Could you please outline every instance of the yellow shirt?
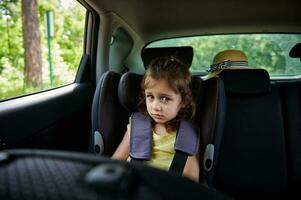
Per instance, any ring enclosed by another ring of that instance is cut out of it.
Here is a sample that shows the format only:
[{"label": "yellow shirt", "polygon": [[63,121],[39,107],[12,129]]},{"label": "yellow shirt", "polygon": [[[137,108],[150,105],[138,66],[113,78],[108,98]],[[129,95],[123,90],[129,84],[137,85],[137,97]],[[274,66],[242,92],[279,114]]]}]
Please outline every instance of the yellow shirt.
[{"label": "yellow shirt", "polygon": [[[176,132],[171,132],[164,135],[160,135],[156,134],[153,130],[153,135],[152,139],[153,143],[151,159],[150,160],[145,162],[146,163],[151,166],[168,171],[174,156],[175,152],[174,147],[176,136]],[[129,123],[127,127],[129,135],[130,135],[130,125]],[[130,157],[126,160],[130,161]]]},{"label": "yellow shirt", "polygon": [[175,152],[174,147],[176,135],[176,132],[167,133],[167,134],[162,136],[157,134],[153,131],[153,146],[151,160],[145,162],[151,166],[159,168],[168,171],[174,156]]}]

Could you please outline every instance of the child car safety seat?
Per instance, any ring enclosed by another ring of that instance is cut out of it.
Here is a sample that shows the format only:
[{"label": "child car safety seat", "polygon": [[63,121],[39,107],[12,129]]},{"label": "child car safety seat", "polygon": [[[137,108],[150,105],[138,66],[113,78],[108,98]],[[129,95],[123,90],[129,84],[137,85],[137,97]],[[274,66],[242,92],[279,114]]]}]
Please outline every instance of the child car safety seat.
[{"label": "child car safety seat", "polygon": [[[90,150],[96,153],[102,153],[101,148],[104,155],[112,155],[120,142],[125,132],[131,112],[137,111],[137,107],[141,90],[141,86],[142,75],[131,73],[125,73],[120,80],[121,75],[114,72],[106,72],[103,76],[98,84],[93,101],[92,122],[93,133],[92,131]],[[216,157],[218,154],[219,142],[222,136],[219,132],[223,129],[223,120],[225,111],[224,90],[222,81],[217,77],[204,81],[198,76],[192,76],[192,89],[196,104],[196,113],[195,120],[200,129],[200,154],[201,171],[200,175],[202,180],[209,181],[216,164]],[[155,57],[167,55],[176,55],[189,66],[191,65],[193,52],[191,47],[170,47],[166,48],[148,48],[143,50],[142,55],[145,67]]]},{"label": "child car safety seat", "polygon": [[[92,133],[90,137],[89,152],[111,156],[113,154],[121,140],[125,132],[129,117],[131,113],[129,113],[127,107],[121,106],[118,97],[118,85],[121,74],[109,70],[108,72],[104,73],[97,85],[94,96],[92,108]],[[177,56],[190,67],[193,55],[193,51],[191,47],[169,47],[167,48],[144,49],[142,53],[142,58],[145,66],[154,58],[159,56],[172,54]],[[130,88],[126,91],[133,94],[132,98],[137,98],[140,93],[140,84],[141,80],[137,82],[134,80],[128,83]]]}]

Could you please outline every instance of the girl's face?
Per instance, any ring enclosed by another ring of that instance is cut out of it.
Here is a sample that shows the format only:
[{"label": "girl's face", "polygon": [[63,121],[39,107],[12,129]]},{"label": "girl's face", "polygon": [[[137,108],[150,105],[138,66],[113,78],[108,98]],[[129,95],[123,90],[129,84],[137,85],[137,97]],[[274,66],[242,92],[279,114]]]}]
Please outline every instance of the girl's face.
[{"label": "girl's face", "polygon": [[179,110],[181,109],[182,105],[182,99],[180,95],[180,94],[175,93],[169,86],[166,80],[162,79],[157,80],[152,78],[150,76],[146,78],[147,86],[145,89],[146,104],[147,110],[149,114],[156,123],[164,124],[165,123],[171,120],[177,116]]}]

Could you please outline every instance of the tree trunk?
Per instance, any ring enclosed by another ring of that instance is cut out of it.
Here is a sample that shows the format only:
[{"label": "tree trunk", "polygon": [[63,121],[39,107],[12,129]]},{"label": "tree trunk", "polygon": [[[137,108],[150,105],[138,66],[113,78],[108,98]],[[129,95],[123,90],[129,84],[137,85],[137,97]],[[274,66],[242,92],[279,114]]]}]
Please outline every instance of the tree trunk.
[{"label": "tree trunk", "polygon": [[22,13],[23,33],[23,37],[25,65],[25,82],[26,86],[38,87],[42,87],[42,66],[41,51],[40,34],[38,20],[38,13],[37,0],[22,0]]}]

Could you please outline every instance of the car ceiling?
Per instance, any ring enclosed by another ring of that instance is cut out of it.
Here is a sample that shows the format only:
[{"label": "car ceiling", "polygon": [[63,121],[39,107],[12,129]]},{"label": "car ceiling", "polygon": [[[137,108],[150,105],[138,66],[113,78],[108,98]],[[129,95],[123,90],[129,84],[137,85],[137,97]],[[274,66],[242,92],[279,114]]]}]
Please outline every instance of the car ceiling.
[{"label": "car ceiling", "polygon": [[280,32],[301,33],[301,14],[300,16],[301,1],[297,0],[212,0],[185,0],[180,1],[164,0],[86,0],[96,11],[103,14],[113,12],[122,18],[142,39],[145,42],[156,40],[162,38],[168,38],[186,35],[205,35],[210,34],[233,33],[264,32]]}]

